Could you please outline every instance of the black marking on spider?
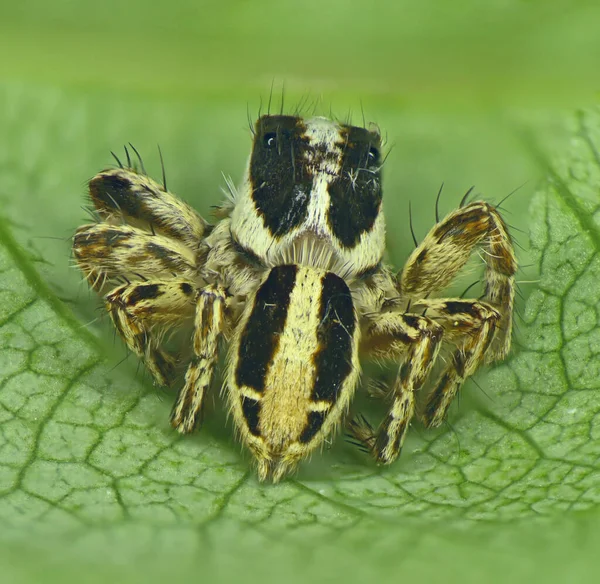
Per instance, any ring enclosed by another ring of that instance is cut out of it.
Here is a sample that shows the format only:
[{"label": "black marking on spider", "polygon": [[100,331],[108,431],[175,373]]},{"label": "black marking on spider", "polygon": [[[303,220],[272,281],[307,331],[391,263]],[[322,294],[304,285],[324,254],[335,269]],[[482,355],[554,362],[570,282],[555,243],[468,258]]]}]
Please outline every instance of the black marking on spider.
[{"label": "black marking on spider", "polygon": [[160,285],[156,284],[143,284],[135,286],[135,287],[127,297],[127,305],[132,306],[143,300],[149,300],[156,299],[165,293],[160,289]]},{"label": "black marking on spider", "polygon": [[382,196],[380,161],[380,135],[362,128],[343,125],[342,136],[346,139],[338,145],[342,150],[342,161],[340,173],[328,186],[331,201],[328,213],[328,223],[333,233],[343,246],[351,249],[359,242],[362,234],[371,230],[380,211]]},{"label": "black marking on spider", "polygon": [[283,330],[288,312],[290,295],[295,285],[297,266],[293,265],[285,265],[273,268],[265,281],[259,288],[255,297],[252,312],[242,333],[240,343],[239,359],[235,374],[237,386],[246,386],[260,392],[264,391],[267,372],[274,355],[279,345],[279,336]]},{"label": "black marking on spider", "polygon": [[242,409],[248,428],[253,435],[260,436],[259,422],[261,405],[259,401],[253,399],[246,396],[241,396],[241,401]]},{"label": "black marking on spider", "polygon": [[106,227],[102,229],[91,229],[85,225],[83,229],[75,234],[73,241],[75,250],[85,248],[85,256],[92,257],[101,259],[105,257],[107,248],[114,248],[118,247],[125,248],[132,248],[128,242],[130,235],[117,228]]},{"label": "black marking on spider", "polygon": [[245,259],[248,264],[259,267],[265,267],[259,256],[253,252],[253,251],[239,243],[236,238],[232,235],[231,239],[233,247],[240,256]]},{"label": "black marking on spider", "polygon": [[327,411],[312,411],[308,413],[307,424],[299,438],[300,443],[307,443],[311,441],[321,428],[325,420],[327,415]]},{"label": "black marking on spider", "polygon": [[187,296],[191,296],[192,295],[194,291],[194,287],[190,284],[186,282],[182,282],[179,286],[182,293]]},{"label": "black marking on spider", "polygon": [[99,174],[90,181],[89,186],[89,193],[96,207],[100,209],[115,211],[120,211],[132,216],[143,216],[141,202],[139,197],[133,195],[132,182],[125,177],[114,174]]},{"label": "black marking on spider", "polygon": [[376,274],[380,270],[381,266],[381,262],[378,262],[372,266],[367,267],[355,275],[357,279],[366,280]]},{"label": "black marking on spider", "polygon": [[323,276],[320,311],[320,323],[317,334],[319,346],[313,357],[315,369],[315,381],[310,399],[316,401],[324,401],[334,404],[337,400],[344,382],[352,370],[353,333],[357,324],[350,290],[344,280],[332,273],[327,273]]},{"label": "black marking on spider", "polygon": [[460,314],[467,315],[473,317],[480,317],[480,313],[477,309],[476,305],[469,301],[459,302],[461,301],[449,301],[445,303],[445,308],[448,315],[456,315]]},{"label": "black marking on spider", "polygon": [[252,198],[265,226],[274,237],[282,236],[302,224],[306,217],[313,181],[312,173],[305,161],[304,156],[308,141],[304,134],[305,128],[301,119],[293,116],[276,115],[261,117],[256,125],[256,131],[250,164],[250,180],[253,187]]}]

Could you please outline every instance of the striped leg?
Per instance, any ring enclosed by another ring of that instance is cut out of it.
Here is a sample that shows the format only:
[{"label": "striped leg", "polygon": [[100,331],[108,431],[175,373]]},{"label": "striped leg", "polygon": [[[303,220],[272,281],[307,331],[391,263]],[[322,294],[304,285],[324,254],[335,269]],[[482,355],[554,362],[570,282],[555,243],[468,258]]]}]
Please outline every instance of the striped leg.
[{"label": "striped leg", "polygon": [[497,331],[486,355],[487,362],[503,359],[510,349],[512,330],[512,316],[515,292],[515,274],[517,266],[512,243],[507,227],[497,209],[484,201],[476,201],[454,211],[432,228],[420,245],[412,252],[401,274],[400,289],[403,297],[418,301],[449,285],[476,249],[481,248],[481,256],[485,263],[485,290],[482,300],[499,308],[501,318]]},{"label": "striped leg", "polygon": [[197,300],[193,342],[194,356],[188,368],[185,378],[185,384],[179,394],[171,415],[171,423],[174,428],[181,433],[188,433],[193,431],[201,421],[202,410],[204,397],[212,381],[216,364],[218,359],[218,342],[224,327],[226,294],[224,288],[217,286],[209,286],[201,291]]},{"label": "striped leg", "polygon": [[191,249],[175,239],[158,234],[153,234],[140,228],[127,225],[112,225],[108,223],[98,223],[79,227],[73,238],[73,255],[79,267],[92,287],[100,293],[105,286],[126,280],[170,279],[174,273],[184,280],[193,280],[196,276],[196,255]]},{"label": "striped leg", "polygon": [[195,249],[205,234],[208,224],[198,215],[194,209],[168,191],[165,185],[160,185],[145,175],[127,168],[102,171],[90,180],[89,187],[89,196],[97,212],[104,221],[118,225],[124,221],[141,227],[155,229],[161,233]]},{"label": "striped leg", "polygon": [[174,373],[175,359],[158,347],[164,330],[176,325],[192,315],[195,288],[190,282],[171,280],[157,280],[140,283],[127,284],[114,289],[105,298],[106,308],[119,334],[131,351],[144,360],[145,365],[159,385],[168,385]]},{"label": "striped leg", "polygon": [[450,405],[464,381],[475,372],[477,368],[485,362],[492,344],[501,316],[500,312],[490,305],[484,302],[456,299],[436,299],[420,301],[419,305],[427,307],[427,313],[444,327],[444,338],[458,347],[453,354],[447,367],[442,371],[441,375],[427,399],[422,418],[426,427],[438,427],[445,419]]},{"label": "striped leg", "polygon": [[410,314],[382,313],[367,327],[366,338],[363,348],[370,352],[374,357],[387,358],[402,356],[403,360],[392,389],[392,403],[386,416],[376,432],[363,416],[350,421],[349,431],[352,437],[371,453],[378,462],[385,464],[393,463],[400,453],[405,436],[411,420],[414,416],[415,402],[414,392],[421,387],[429,374],[437,356],[442,338],[442,327],[429,318]]}]

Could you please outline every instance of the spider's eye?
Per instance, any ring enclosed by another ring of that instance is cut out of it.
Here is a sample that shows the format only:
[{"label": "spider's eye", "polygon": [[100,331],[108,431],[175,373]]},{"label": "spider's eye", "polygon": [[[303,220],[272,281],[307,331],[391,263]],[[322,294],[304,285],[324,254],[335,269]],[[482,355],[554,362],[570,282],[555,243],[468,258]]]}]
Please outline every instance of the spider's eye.
[{"label": "spider's eye", "polygon": [[263,141],[264,145],[269,149],[275,149],[277,146],[277,138],[276,133],[272,132],[271,132],[264,134]]},{"label": "spider's eye", "polygon": [[369,164],[378,164],[380,160],[380,153],[379,149],[373,146],[370,149],[368,154],[368,158]]}]

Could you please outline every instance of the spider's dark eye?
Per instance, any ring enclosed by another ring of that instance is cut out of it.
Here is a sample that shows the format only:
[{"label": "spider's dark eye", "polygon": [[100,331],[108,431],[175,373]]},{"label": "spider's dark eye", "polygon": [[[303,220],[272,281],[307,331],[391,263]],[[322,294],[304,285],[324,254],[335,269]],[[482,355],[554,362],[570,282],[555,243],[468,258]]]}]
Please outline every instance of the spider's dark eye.
[{"label": "spider's dark eye", "polygon": [[370,164],[378,164],[380,160],[380,153],[379,149],[373,146],[372,146],[369,151],[368,156],[368,160]]},{"label": "spider's dark eye", "polygon": [[272,132],[270,132],[265,134],[263,138],[263,142],[266,147],[270,149],[273,149],[277,147],[277,138],[276,133]]}]

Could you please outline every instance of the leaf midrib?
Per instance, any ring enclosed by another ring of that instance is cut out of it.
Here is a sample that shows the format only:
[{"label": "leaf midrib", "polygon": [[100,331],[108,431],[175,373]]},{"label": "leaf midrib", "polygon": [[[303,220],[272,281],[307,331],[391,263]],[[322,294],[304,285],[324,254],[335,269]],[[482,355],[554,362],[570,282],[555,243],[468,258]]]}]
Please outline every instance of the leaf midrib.
[{"label": "leaf midrib", "polygon": [[51,308],[64,322],[74,334],[90,345],[95,349],[100,350],[101,344],[97,338],[80,324],[72,313],[44,281],[34,267],[27,253],[14,238],[8,225],[6,218],[0,216],[0,242],[6,249],[12,259],[36,294],[38,299],[45,301]]}]

